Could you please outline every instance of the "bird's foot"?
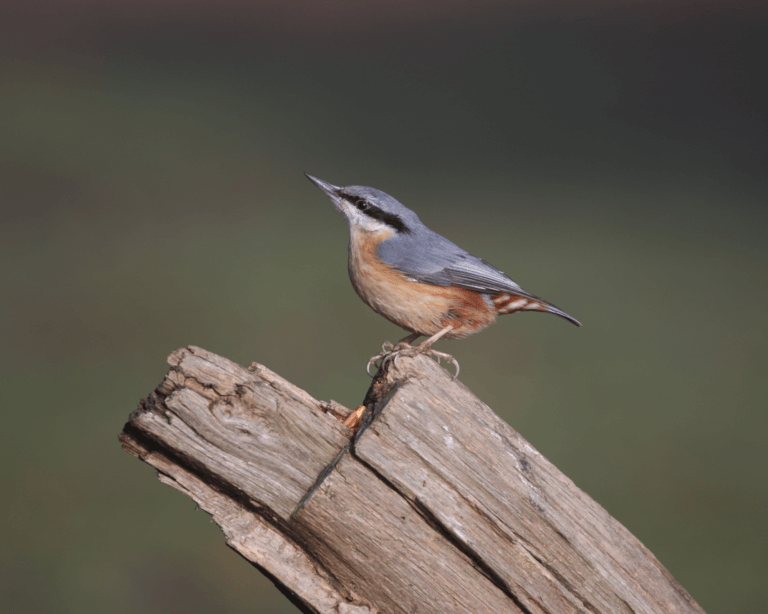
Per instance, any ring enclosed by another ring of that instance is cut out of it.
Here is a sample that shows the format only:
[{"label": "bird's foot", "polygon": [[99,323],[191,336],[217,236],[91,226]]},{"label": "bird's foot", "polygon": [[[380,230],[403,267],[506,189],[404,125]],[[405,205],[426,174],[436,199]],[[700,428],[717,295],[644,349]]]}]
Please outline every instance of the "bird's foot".
[{"label": "bird's foot", "polygon": [[[370,369],[378,360],[385,359],[392,353],[393,346],[390,341],[385,341],[382,347],[382,352],[375,355],[370,358],[366,366],[366,371],[370,377],[374,377],[374,374],[371,374]],[[383,367],[384,363],[382,363],[379,368]],[[389,348],[386,346],[389,345]]]},{"label": "bird's foot", "polygon": [[394,351],[398,351],[402,349],[411,348],[410,342],[416,339],[419,335],[415,333],[400,340],[396,345],[387,340],[382,345],[382,351],[370,358],[366,366],[366,371],[370,377],[374,377],[370,372],[370,367],[375,364],[379,360],[384,359]]},{"label": "bird's foot", "polygon": [[398,357],[414,357],[420,354],[436,357],[439,364],[442,358],[456,367],[456,371],[452,379],[457,379],[460,369],[459,363],[452,355],[434,350],[432,346],[436,340],[447,332],[451,328],[447,328],[416,346],[412,346],[407,340],[410,338],[403,339],[395,345],[388,341],[384,342],[382,346],[382,352],[371,357],[367,363],[366,370],[370,377],[374,377],[370,372],[370,367],[375,364],[378,360],[383,360],[379,368],[383,368],[387,362],[393,361],[396,367]]},{"label": "bird's foot", "polygon": [[[387,340],[382,345],[382,351],[375,355],[370,358],[366,366],[366,371],[370,377],[373,377],[374,375],[370,373],[370,368],[379,360],[384,359],[394,351],[395,345],[391,342]],[[397,347],[403,345],[402,341],[397,343]],[[379,367],[383,366],[383,362],[381,366]]]},{"label": "bird's foot", "polygon": [[460,371],[460,366],[457,360],[450,354],[435,350],[424,342],[417,346],[411,346],[407,348],[397,349],[397,346],[389,356],[385,358],[385,362],[392,359],[397,367],[397,359],[402,356],[409,357],[414,357],[420,354],[435,357],[439,365],[442,358],[446,362],[451,363],[455,366],[456,372],[451,378],[455,380],[458,376]]}]

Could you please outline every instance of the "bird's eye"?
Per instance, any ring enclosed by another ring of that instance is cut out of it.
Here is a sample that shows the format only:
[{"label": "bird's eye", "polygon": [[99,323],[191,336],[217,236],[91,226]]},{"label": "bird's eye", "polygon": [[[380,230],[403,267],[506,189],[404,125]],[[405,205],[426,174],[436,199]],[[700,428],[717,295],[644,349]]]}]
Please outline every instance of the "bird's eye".
[{"label": "bird's eye", "polygon": [[370,206],[368,202],[362,199],[358,199],[355,203],[356,207],[360,210],[362,211],[366,211],[370,209]]}]

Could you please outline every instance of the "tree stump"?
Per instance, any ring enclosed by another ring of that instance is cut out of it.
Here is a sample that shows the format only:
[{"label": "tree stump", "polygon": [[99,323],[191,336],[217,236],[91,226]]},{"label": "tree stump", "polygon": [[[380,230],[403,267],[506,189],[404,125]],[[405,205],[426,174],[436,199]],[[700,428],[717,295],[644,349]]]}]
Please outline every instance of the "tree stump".
[{"label": "tree stump", "polygon": [[355,433],[342,423],[350,412],[335,402],[321,402],[256,362],[247,369],[195,346],[176,350],[169,358],[171,369],[163,382],[132,414],[120,437],[124,449],[158,469],[159,479],[191,497],[222,529],[230,546],[267,575],[304,612],[336,614],[367,613],[523,613],[530,614],[703,613],[700,607],[641,543],[464,386],[428,357],[403,358],[379,371],[366,397],[362,423]]}]

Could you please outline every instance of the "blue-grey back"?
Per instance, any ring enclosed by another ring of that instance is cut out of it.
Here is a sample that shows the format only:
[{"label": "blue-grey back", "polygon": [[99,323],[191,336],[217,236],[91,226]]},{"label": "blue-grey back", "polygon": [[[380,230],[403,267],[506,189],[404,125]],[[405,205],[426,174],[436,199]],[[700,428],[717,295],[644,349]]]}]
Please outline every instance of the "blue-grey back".
[{"label": "blue-grey back", "polygon": [[434,232],[420,222],[408,234],[398,233],[379,245],[378,255],[381,259],[417,281],[442,286],[458,286],[484,293],[493,294],[503,292],[510,292],[524,296],[532,296],[497,268],[461,248],[446,238]]}]

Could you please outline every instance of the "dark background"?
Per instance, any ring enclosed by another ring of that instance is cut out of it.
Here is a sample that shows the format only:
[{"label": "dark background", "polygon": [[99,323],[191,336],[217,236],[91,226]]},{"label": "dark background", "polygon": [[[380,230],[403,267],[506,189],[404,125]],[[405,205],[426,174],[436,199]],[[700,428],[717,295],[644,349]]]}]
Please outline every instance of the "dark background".
[{"label": "dark background", "polygon": [[129,414],[163,377],[168,353],[193,343],[245,364],[256,359],[318,397],[357,406],[369,383],[363,365],[382,343],[405,334],[369,310],[354,294],[346,274],[347,227],[324,196],[301,175],[304,170],[339,185],[362,184],[384,189],[418,212],[426,224],[506,271],[526,289],[555,303],[585,323],[580,330],[555,317],[517,313],[469,340],[438,342],[461,361],[461,379],[564,472],[644,542],[708,613],[768,613],[768,415],[766,411],[768,124],[766,15],[759,3],[724,2],[307,2],[29,1],[0,7],[0,223],[2,427],[0,431],[0,609],[5,612],[279,613],[296,611],[269,583],[224,545],[220,532],[191,501],[158,483],[151,470],[119,449],[117,436]]}]

